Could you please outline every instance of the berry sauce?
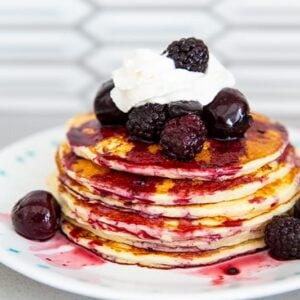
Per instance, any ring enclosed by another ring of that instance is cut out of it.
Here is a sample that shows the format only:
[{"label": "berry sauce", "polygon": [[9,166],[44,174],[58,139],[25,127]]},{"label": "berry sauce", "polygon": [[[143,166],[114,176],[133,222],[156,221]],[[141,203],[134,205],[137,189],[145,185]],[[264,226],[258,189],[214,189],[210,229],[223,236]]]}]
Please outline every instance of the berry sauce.
[{"label": "berry sauce", "polygon": [[232,280],[237,281],[248,279],[254,279],[257,273],[268,269],[275,268],[285,263],[274,259],[269,255],[267,251],[263,251],[254,254],[238,257],[225,262],[209,266],[201,267],[191,271],[185,272],[185,274],[194,276],[205,277],[209,277],[213,285],[217,286],[226,284],[232,282]]},{"label": "berry sauce", "polygon": [[5,223],[7,223],[11,221],[11,215],[8,213],[0,213],[0,222]]},{"label": "berry sauce", "polygon": [[265,201],[265,198],[263,197],[255,197],[251,199],[250,198],[249,203],[251,203],[254,204],[252,203],[259,204]]},{"label": "berry sauce", "polygon": [[228,227],[237,227],[242,226],[243,222],[243,220],[241,219],[239,220],[227,220],[222,223],[223,226]]},{"label": "berry sauce", "polygon": [[[127,171],[132,171],[137,168],[142,169],[152,167],[167,169],[181,169],[187,171],[202,171],[209,172],[208,178],[218,178],[222,172],[228,175],[233,175],[237,173],[244,164],[254,160],[274,154],[274,152],[282,150],[288,144],[288,136],[284,127],[277,123],[271,123],[270,120],[258,115],[253,115],[254,121],[251,127],[247,132],[244,138],[232,141],[220,141],[212,139],[207,139],[201,152],[197,154],[194,160],[188,162],[184,162],[168,159],[163,155],[161,147],[157,145],[131,141],[125,128],[123,127],[114,129],[102,127],[92,114],[89,121],[78,126],[73,126],[67,134],[69,143],[72,147],[85,146],[91,146],[92,150],[96,151],[93,147],[102,142],[106,143],[105,139],[116,139],[111,141],[117,142],[119,146],[112,149],[102,148],[105,150],[101,153],[98,152],[95,162],[109,166],[112,161],[125,167]],[[268,147],[264,146],[268,143]]]},{"label": "berry sauce", "polygon": [[[232,280],[238,281],[246,279],[255,279],[255,276],[258,272],[277,267],[285,263],[284,261],[277,260],[271,257],[267,251],[264,251],[253,254],[239,257],[223,262],[209,266],[205,266],[187,270],[180,270],[180,272],[190,276],[198,276],[204,278],[209,277],[213,285],[217,286],[229,283]],[[67,238],[60,233],[58,233],[51,239],[44,242],[30,241],[29,250],[37,257],[44,261],[46,265],[51,265],[56,267],[74,270],[83,268],[87,266],[100,266],[106,264],[106,261],[100,257],[68,240]],[[10,222],[11,218],[9,213],[0,213],[0,222]],[[77,232],[74,230],[70,233],[75,239],[78,234],[79,236],[81,231]],[[94,244],[99,245],[99,241],[95,241]],[[184,222],[181,226],[185,227]]]},{"label": "berry sauce", "polygon": [[126,130],[124,127],[113,128],[107,127],[102,127],[100,123],[96,120],[91,120],[78,127],[72,127],[67,133],[67,137],[69,141],[72,141],[72,146],[90,146],[94,145],[104,139],[120,134],[125,134]]},{"label": "berry sauce", "polygon": [[[39,258],[47,264],[56,267],[71,269],[80,269],[87,266],[99,266],[105,264],[106,261],[100,257],[68,240],[67,238],[60,233],[56,233],[54,237],[49,240],[43,242],[37,241],[28,241],[30,245],[29,249],[35,256]],[[5,223],[11,223],[11,214],[7,213],[0,213],[0,222]]]},{"label": "berry sauce", "polygon": [[80,269],[87,266],[97,266],[105,264],[105,262],[103,259],[89,251],[69,241],[69,240],[59,233],[54,236],[55,237],[50,240],[46,242],[32,242],[29,250],[33,252],[34,255],[42,260],[47,264],[57,267],[71,269]]},{"label": "berry sauce", "polygon": [[[107,193],[114,193],[128,199],[134,199],[139,202],[146,202],[151,203],[151,197],[156,194],[165,194],[174,198],[173,203],[177,205],[185,205],[190,203],[190,199],[195,195],[212,194],[250,183],[257,182],[262,182],[268,178],[268,174],[259,176],[254,173],[230,180],[218,181],[197,181],[190,179],[184,179],[178,180],[166,179],[158,177],[145,176],[129,173],[115,171],[106,167],[97,167],[91,162],[78,157],[68,149],[62,154],[62,158],[58,158],[58,164],[62,164],[64,169],[77,173],[78,177],[87,180],[95,189],[95,193],[102,195],[103,191]],[[283,155],[286,162],[293,153],[289,147]],[[281,157],[277,161],[282,160]],[[64,178],[61,178],[63,183]]]}]

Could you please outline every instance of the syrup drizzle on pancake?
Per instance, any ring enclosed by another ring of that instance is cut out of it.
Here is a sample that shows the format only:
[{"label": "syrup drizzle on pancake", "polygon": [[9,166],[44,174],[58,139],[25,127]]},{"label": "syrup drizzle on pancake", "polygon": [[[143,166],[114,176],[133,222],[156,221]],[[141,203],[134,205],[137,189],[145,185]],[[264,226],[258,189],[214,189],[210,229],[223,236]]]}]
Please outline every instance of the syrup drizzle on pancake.
[{"label": "syrup drizzle on pancake", "polygon": [[233,175],[246,164],[258,159],[267,157],[277,152],[282,153],[286,146],[288,141],[288,135],[286,129],[278,123],[274,123],[267,118],[257,114],[253,114],[254,121],[252,126],[247,132],[245,138],[233,141],[220,141],[209,139],[205,142],[203,149],[191,162],[183,162],[166,159],[163,155],[159,145],[148,144],[132,141],[129,137],[125,128],[121,127],[116,129],[106,128],[101,128],[100,123],[96,120],[94,114],[89,114],[84,118],[85,122],[78,122],[75,118],[70,124],[70,128],[67,134],[69,144],[75,149],[88,147],[90,152],[94,153],[94,162],[101,164],[107,164],[111,161],[122,164],[130,171],[132,171],[131,167],[153,166],[165,169],[182,169],[186,171],[200,170],[214,172],[214,176],[217,178],[222,169],[226,169],[226,175]]},{"label": "syrup drizzle on pancake", "polygon": [[[287,147],[285,152],[279,157],[277,161],[273,162],[273,166],[266,165],[256,172],[251,174],[225,181],[204,181],[188,179],[170,179],[152,176],[145,176],[117,171],[108,168],[104,166],[99,166],[88,160],[79,157],[75,155],[67,144],[62,144],[57,155],[57,164],[62,175],[66,174],[76,180],[83,184],[87,182],[96,189],[94,193],[97,193],[97,189],[114,193],[132,200],[137,199],[143,200],[145,203],[158,202],[158,197],[165,197],[161,204],[166,206],[171,201],[177,205],[183,205],[200,202],[196,197],[211,195],[215,195],[220,191],[230,191],[249,184],[258,183],[261,187],[266,184],[271,173],[276,171],[288,164],[293,164],[294,156],[294,149],[291,147]],[[235,200],[232,192],[228,200]],[[218,202],[216,197],[209,202]],[[173,200],[169,201],[166,197]],[[225,198],[220,200],[226,200]]]}]

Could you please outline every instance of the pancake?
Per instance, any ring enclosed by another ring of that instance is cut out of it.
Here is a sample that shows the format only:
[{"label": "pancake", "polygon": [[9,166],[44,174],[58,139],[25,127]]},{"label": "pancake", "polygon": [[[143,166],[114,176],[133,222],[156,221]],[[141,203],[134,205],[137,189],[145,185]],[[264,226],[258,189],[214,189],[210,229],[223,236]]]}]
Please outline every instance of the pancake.
[{"label": "pancake", "polygon": [[65,220],[64,219],[61,226],[62,230],[71,241],[90,250],[105,259],[122,264],[133,264],[156,268],[178,268],[198,266],[211,264],[244,254],[254,252],[265,247],[265,244],[262,238],[258,239],[250,240],[241,244],[209,251],[193,253],[174,253],[154,251],[138,248],[125,244],[101,238],[86,230],[81,228],[74,222],[73,224]]},{"label": "pancake", "polygon": [[247,132],[244,138],[234,141],[219,141],[211,139],[207,139],[201,152],[191,162],[184,162],[169,160],[164,157],[159,145],[135,142],[130,139],[125,128],[101,128],[100,123],[96,119],[94,114],[78,115],[69,122],[67,135],[68,141],[74,151],[77,155],[90,160],[99,165],[105,165],[112,169],[134,173],[141,175],[166,177],[169,178],[184,178],[197,179],[206,181],[217,180],[222,180],[230,178],[237,177],[254,172],[263,166],[277,159],[284,151],[288,143],[288,135],[285,127],[263,116],[257,114],[253,114],[254,121],[251,127]]},{"label": "pancake", "polygon": [[237,199],[251,195],[266,185],[287,175],[294,166],[294,148],[288,146],[282,155],[276,160],[262,167],[254,173],[245,176],[224,181],[204,181],[188,179],[168,179],[154,176],[149,177],[112,170],[107,167],[99,166],[88,160],[79,157],[75,155],[67,144],[63,143],[59,148],[57,156],[57,163],[60,173],[66,175],[87,188],[93,193],[102,196],[106,192],[115,194],[122,197],[128,203],[141,203],[161,205],[181,205],[205,203],[215,203],[224,201]]},{"label": "pancake", "polygon": [[250,219],[247,215],[242,216],[239,220],[233,220],[229,218],[221,217],[207,217],[194,220],[178,218],[154,217],[146,217],[140,214],[129,212],[125,213],[119,210],[102,205],[98,202],[90,202],[73,196],[62,186],[57,186],[54,184],[51,188],[52,193],[55,195],[64,212],[70,212],[75,215],[70,217],[83,222],[96,229],[108,228],[109,227],[118,232],[125,232],[143,239],[155,239],[168,242],[183,241],[201,238],[207,239],[207,241],[215,239],[216,235],[222,238],[253,230],[257,230],[271,220],[273,216],[279,215],[285,213],[291,209],[297,200],[295,196],[283,203],[272,206],[268,211]]},{"label": "pancake", "polygon": [[256,251],[265,247],[264,238],[265,227],[274,216],[290,213],[299,196],[300,170],[296,162],[295,148],[290,145],[285,127],[261,115],[253,114],[254,121],[244,138],[234,141],[220,141],[207,139],[201,152],[191,162],[184,162],[169,160],[164,157],[159,145],[139,143],[131,140],[125,128],[102,128],[93,114],[85,114],[73,118],[68,124],[67,141],[59,146],[56,156],[58,172],[49,179],[50,189],[60,205],[63,215],[62,230],[69,239],[103,257],[114,262],[160,268],[192,267],[211,264],[239,255]]},{"label": "pancake", "polygon": [[65,208],[64,211],[64,218],[72,222],[76,222],[81,227],[102,238],[119,242],[142,249],[149,249],[157,251],[172,252],[195,252],[211,250],[234,245],[253,239],[261,238],[263,235],[263,226],[255,230],[246,231],[237,233],[231,236],[226,237],[216,236],[212,239],[204,238],[199,238],[191,240],[170,242],[156,239],[140,238],[124,231],[113,230],[115,228],[108,226],[103,226],[95,228],[92,227],[88,224],[75,216],[72,212]]},{"label": "pancake", "polygon": [[129,212],[135,212],[150,216],[161,216],[175,218],[183,218],[192,219],[208,217],[229,217],[234,220],[238,219],[242,216],[253,217],[268,211],[272,206],[286,202],[296,194],[299,189],[300,169],[294,168],[285,176],[280,179],[265,186],[253,194],[242,198],[230,201],[225,201],[212,204],[175,205],[164,206],[130,202],[130,199],[124,199],[120,196],[111,193],[98,191],[90,187],[88,188],[79,184],[67,176],[63,176],[59,179],[68,192],[79,198],[88,199],[87,201],[98,201],[104,205],[117,209],[121,209],[124,213]]}]

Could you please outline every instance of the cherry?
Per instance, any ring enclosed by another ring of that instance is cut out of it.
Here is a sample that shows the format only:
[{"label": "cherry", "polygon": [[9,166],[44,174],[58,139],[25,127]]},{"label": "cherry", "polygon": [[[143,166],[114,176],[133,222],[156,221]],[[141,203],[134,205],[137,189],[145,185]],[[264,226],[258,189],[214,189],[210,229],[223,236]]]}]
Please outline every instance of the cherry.
[{"label": "cherry", "polygon": [[202,105],[197,101],[191,100],[193,101],[181,101],[171,102],[168,106],[168,116],[171,118],[181,117],[181,116],[189,114],[197,114],[201,116],[202,110]]},{"label": "cherry", "polygon": [[114,86],[113,80],[109,80],[103,84],[101,88],[97,94],[94,103],[94,111],[97,118],[104,127],[114,127],[118,126],[125,125],[127,120],[128,116],[127,114],[119,110],[111,98],[110,93]]},{"label": "cherry", "polygon": [[232,140],[242,138],[247,129],[251,126],[253,120],[250,114],[250,110],[249,106],[245,97],[241,92],[236,89],[228,88],[224,88],[218,93],[211,103],[203,107],[203,117],[206,123],[208,131],[210,137],[223,140]]},{"label": "cherry", "polygon": [[45,191],[39,190],[37,191],[33,191],[27,194],[17,202],[13,208],[12,213],[12,221],[16,232],[21,235],[31,240],[37,240],[42,241],[47,240],[54,236],[55,233],[59,226],[60,212],[60,208],[55,199],[51,194]]}]

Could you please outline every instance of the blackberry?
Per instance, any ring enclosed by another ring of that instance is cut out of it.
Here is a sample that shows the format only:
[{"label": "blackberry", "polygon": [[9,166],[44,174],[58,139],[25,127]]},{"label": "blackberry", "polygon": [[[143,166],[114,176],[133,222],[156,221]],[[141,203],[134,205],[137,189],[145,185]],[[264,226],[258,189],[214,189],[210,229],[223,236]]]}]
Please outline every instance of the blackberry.
[{"label": "blackberry", "polygon": [[114,86],[113,80],[109,80],[103,84],[96,96],[94,103],[94,111],[97,118],[103,127],[115,127],[125,125],[128,115],[125,113],[119,110],[111,98],[110,93]]},{"label": "blackberry", "polygon": [[200,116],[193,114],[190,114],[177,118],[172,119],[167,122],[161,134],[160,144],[163,148],[163,152],[168,158],[177,160],[186,161],[193,159],[196,155],[202,149],[206,136],[206,128]]},{"label": "blackberry", "polygon": [[132,109],[129,114],[127,123],[126,124],[130,137],[135,140],[145,142],[158,142],[160,135],[162,129],[167,119],[167,109],[165,105],[147,103],[147,104]]},{"label": "blackberry", "polygon": [[286,216],[277,216],[266,226],[265,233],[265,241],[267,245],[270,249],[271,254],[276,258],[285,260],[292,259],[300,259],[300,220],[292,217]]},{"label": "blackberry", "polygon": [[180,117],[187,114],[197,114],[200,116],[201,116],[202,110],[202,105],[197,101],[177,101],[175,102],[171,102],[168,106],[168,116],[171,118]]},{"label": "blackberry", "polygon": [[242,138],[247,129],[251,126],[252,122],[252,118],[250,114],[250,109],[246,99],[244,95],[236,89],[228,88],[224,88],[216,95],[212,102],[207,105],[203,107],[203,118],[207,125],[208,132],[210,137],[219,139],[224,140],[231,140],[235,139]]},{"label": "blackberry", "polygon": [[177,41],[172,42],[163,53],[168,57],[174,60],[176,68],[185,69],[189,71],[200,72],[205,72],[207,68],[209,59],[209,53],[208,48],[203,41],[192,37],[188,38],[184,38]]}]

